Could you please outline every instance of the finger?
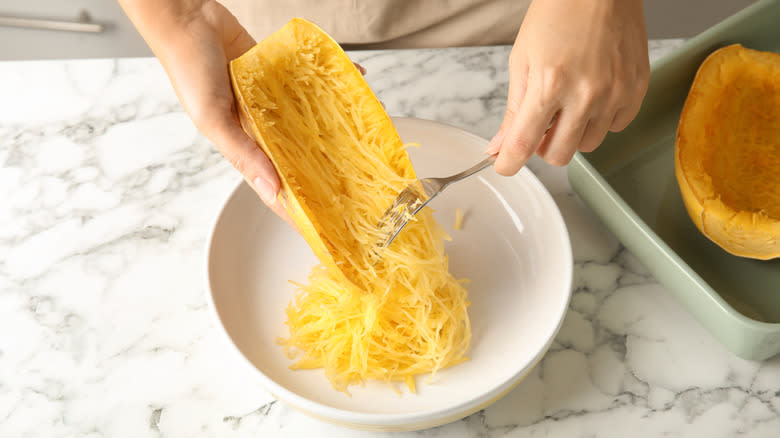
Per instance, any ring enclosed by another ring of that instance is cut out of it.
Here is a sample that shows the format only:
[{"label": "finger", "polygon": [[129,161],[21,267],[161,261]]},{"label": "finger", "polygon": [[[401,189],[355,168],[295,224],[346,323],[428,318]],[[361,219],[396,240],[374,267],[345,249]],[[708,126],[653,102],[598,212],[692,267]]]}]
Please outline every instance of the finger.
[{"label": "finger", "polygon": [[637,115],[641,107],[647,88],[647,79],[641,78],[636,86],[638,88],[634,90],[634,95],[629,104],[621,106],[615,105],[618,109],[615,114],[609,128],[610,131],[617,132],[621,131],[626,128],[629,124]]},{"label": "finger", "polygon": [[541,97],[538,92],[530,91],[524,99],[521,108],[506,131],[506,135],[499,148],[499,154],[494,165],[495,170],[500,174],[509,176],[518,172],[525,164],[538,147],[558,109],[551,105],[540,105]]},{"label": "finger", "polygon": [[[276,201],[276,202],[269,204],[265,201],[266,206],[270,209],[278,216],[295,229],[298,230],[297,226],[295,224],[287,212],[286,207],[283,202]],[[249,183],[250,187],[260,196],[259,191],[255,188],[255,184]]]},{"label": "finger", "polygon": [[626,128],[630,123],[634,119],[638,113],[641,102],[640,105],[636,105],[631,107],[623,107],[617,110],[613,118],[609,127],[609,131],[619,132]]},{"label": "finger", "polygon": [[225,54],[228,60],[235,59],[253,47],[256,43],[249,33],[242,27],[239,27],[238,35],[233,36],[233,40],[222,46],[225,48]]},{"label": "finger", "polygon": [[[256,190],[266,204],[270,205],[275,201],[280,185],[279,179],[269,159],[247,133],[252,133],[248,123],[243,129],[229,84],[226,70],[219,69],[205,80],[202,76],[205,71],[196,69],[191,75],[178,75],[174,86],[185,108],[191,116],[197,127],[219,150],[222,154],[241,174]],[[217,88],[213,94],[210,90],[203,91],[204,84],[226,84],[225,88]],[[196,97],[203,95],[207,97],[202,101]],[[258,177],[262,179],[256,185]],[[188,90],[182,94],[180,90]]]},{"label": "finger", "polygon": [[608,132],[614,117],[602,117],[600,118],[594,118],[590,119],[577,149],[582,152],[591,152],[597,148],[602,142]]},{"label": "finger", "polygon": [[509,126],[516,116],[525,97],[527,91],[528,77],[528,66],[523,57],[514,62],[520,63],[516,67],[512,66],[511,69],[517,71],[517,75],[512,75],[509,84],[507,98],[507,103],[504,117],[498,131],[489,142],[486,148],[485,153],[492,156],[498,152],[505,137]]},{"label": "finger", "polygon": [[584,114],[578,111],[576,112],[570,109],[564,109],[558,114],[558,118],[554,126],[545,137],[537,150],[537,155],[550,164],[557,166],[564,166],[570,161],[577,149],[580,143],[586,128],[588,121]]},{"label": "finger", "polygon": [[[218,33],[222,48],[224,48],[227,59],[231,60],[238,57],[254,46],[256,42],[230,11],[217,1],[206,4],[204,12],[210,16],[218,20],[215,27],[216,32]],[[212,11],[211,8],[221,9],[221,11]]]},{"label": "finger", "polygon": [[355,62],[353,62],[353,63],[358,70],[361,74],[361,75],[365,75],[366,73],[366,69],[361,65]]}]

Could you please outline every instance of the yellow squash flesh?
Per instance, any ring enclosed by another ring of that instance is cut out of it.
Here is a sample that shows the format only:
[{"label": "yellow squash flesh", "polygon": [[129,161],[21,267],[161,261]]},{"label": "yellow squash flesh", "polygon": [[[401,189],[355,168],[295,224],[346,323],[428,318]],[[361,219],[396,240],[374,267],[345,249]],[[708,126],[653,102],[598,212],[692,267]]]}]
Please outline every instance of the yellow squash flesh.
[{"label": "yellow squash flesh", "polygon": [[693,222],[704,235],[730,253],[739,256],[765,260],[780,257],[780,54],[751,50],[735,44],[715,51],[700,66],[686,100],[678,127],[675,146],[675,170],[684,203]]},{"label": "yellow squash flesh", "polygon": [[406,383],[412,391],[416,374],[431,373],[464,360],[470,337],[466,290],[449,272],[442,241],[446,236],[427,207],[415,217],[376,262],[373,252],[380,233],[376,223],[398,193],[416,177],[410,160],[392,122],[362,76],[338,44],[316,26],[302,19],[295,19],[231,63],[230,72],[242,125],[271,159],[283,184],[279,199],[322,265],[312,269],[308,284],[300,287],[286,314],[291,337],[279,341],[291,356],[302,355],[293,368],[323,368],[334,387],[345,392],[348,386],[369,379]]}]

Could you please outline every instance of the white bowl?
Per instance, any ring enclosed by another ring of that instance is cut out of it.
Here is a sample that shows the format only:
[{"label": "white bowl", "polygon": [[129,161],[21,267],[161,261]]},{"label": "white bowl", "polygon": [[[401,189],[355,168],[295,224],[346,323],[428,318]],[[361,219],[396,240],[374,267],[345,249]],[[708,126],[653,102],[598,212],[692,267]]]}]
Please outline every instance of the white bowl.
[{"label": "white bowl", "polygon": [[[411,430],[431,427],[460,419],[489,405],[513,388],[530,371],[548,349],[564,318],[570,296],[572,272],[572,254],[567,230],[558,209],[546,189],[526,167],[513,177],[501,177],[490,169],[453,186],[431,203],[437,219],[454,239],[447,244],[451,271],[457,278],[469,278],[470,315],[473,335],[468,362],[440,371],[433,382],[426,384],[426,376],[418,380],[417,395],[405,391],[399,396],[383,383],[369,382],[363,387],[350,387],[351,397],[332,388],[322,370],[293,371],[276,338],[288,336],[284,312],[296,289],[288,280],[304,282],[316,259],[303,239],[261,203],[252,190],[243,182],[230,194],[216,220],[207,247],[207,285],[215,314],[226,337],[226,344],[276,398],[314,417],[350,427],[375,430]],[[486,141],[462,130],[436,122],[401,118],[393,119],[403,141],[420,143],[421,147],[408,149],[418,176],[444,176],[466,168],[482,159]],[[456,207],[466,213],[461,230],[453,230]]]}]

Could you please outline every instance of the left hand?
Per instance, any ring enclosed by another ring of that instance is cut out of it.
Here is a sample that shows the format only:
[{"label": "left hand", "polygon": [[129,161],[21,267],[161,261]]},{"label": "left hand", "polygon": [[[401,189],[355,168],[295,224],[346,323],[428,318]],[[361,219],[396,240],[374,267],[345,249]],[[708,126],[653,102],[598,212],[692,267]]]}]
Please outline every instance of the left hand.
[{"label": "left hand", "polygon": [[510,81],[506,113],[500,128],[488,146],[486,153],[499,155],[493,168],[502,175],[512,175],[522,168],[534,152],[550,164],[561,166],[568,163],[576,151],[590,152],[599,146],[608,131],[619,131],[625,128],[636,115],[646,92],[649,78],[649,61],[642,0],[535,0],[531,5],[518,34],[509,59]]}]

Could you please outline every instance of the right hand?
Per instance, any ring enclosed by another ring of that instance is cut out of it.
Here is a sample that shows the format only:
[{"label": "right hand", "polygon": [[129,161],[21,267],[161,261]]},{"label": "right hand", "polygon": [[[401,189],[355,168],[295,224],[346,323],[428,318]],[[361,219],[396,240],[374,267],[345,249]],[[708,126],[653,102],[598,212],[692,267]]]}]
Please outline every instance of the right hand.
[{"label": "right hand", "polygon": [[623,130],[637,114],[647,89],[650,70],[642,0],[534,0],[525,16],[509,58],[510,78],[506,112],[499,131],[486,150],[487,154],[499,153],[494,169],[501,175],[513,175],[523,167],[534,152],[550,164],[561,166],[567,164],[577,151],[590,152],[598,147],[608,132]]},{"label": "right hand", "polygon": [[240,124],[228,72],[228,63],[255,45],[254,40],[227,9],[216,1],[202,0],[198,1],[182,0],[164,2],[157,0],[119,0],[122,6],[163,66],[181,103],[197,127],[220,151],[241,174],[266,205],[287,222],[291,222],[277,198],[280,188],[280,180],[270,160],[258,146],[243,130]]}]

